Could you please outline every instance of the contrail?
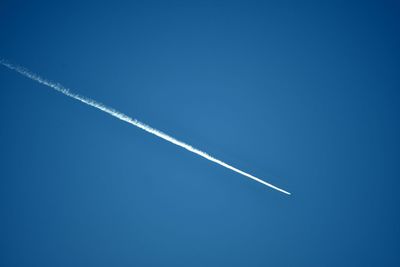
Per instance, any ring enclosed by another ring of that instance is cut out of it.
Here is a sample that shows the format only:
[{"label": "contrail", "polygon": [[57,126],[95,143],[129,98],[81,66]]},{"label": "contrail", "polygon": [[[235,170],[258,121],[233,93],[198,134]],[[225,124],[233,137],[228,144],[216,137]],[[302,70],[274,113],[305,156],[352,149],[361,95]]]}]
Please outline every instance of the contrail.
[{"label": "contrail", "polygon": [[172,137],[166,134],[124,114],[114,109],[94,100],[72,92],[67,88],[58,83],[55,83],[45,79],[33,73],[25,68],[15,65],[9,63],[4,60],[0,60],[0,64],[19,73],[24,76],[49,87],[63,94],[109,114],[110,115],[137,127],[147,132],[157,136],[163,139],[198,155],[206,159],[238,173],[285,194],[290,195],[291,193],[258,178],[252,175],[234,167],[206,153]]}]

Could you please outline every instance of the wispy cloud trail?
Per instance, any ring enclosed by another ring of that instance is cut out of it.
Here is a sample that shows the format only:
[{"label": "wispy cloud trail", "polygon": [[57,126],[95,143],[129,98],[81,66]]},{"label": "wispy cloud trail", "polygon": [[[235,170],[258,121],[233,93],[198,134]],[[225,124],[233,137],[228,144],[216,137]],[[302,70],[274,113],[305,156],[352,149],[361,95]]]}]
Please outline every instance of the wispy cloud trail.
[{"label": "wispy cloud trail", "polygon": [[206,153],[172,137],[166,134],[124,114],[114,109],[94,100],[72,92],[67,88],[58,83],[55,83],[45,79],[20,66],[14,65],[4,60],[0,60],[0,64],[19,73],[24,76],[49,87],[65,95],[105,112],[114,117],[126,122],[163,139],[198,155],[206,159],[238,173],[285,194],[290,195],[291,193],[258,178],[252,175],[234,167]]}]

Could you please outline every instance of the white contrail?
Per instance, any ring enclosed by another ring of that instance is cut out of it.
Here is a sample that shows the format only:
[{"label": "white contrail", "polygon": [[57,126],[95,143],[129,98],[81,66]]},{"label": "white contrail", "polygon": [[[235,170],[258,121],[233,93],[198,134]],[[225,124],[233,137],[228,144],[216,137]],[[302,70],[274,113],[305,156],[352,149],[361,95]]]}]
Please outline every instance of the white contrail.
[{"label": "white contrail", "polygon": [[65,95],[101,110],[121,120],[140,128],[145,131],[157,136],[176,145],[181,147],[222,166],[256,181],[274,189],[283,193],[290,195],[291,193],[264,181],[250,174],[236,168],[220,160],[213,157],[208,154],[172,137],[139,121],[128,116],[116,110],[94,100],[72,92],[60,84],[49,81],[41,77],[22,67],[15,65],[13,65],[1,59],[0,63],[4,66],[21,74],[26,77],[38,82],[51,88]]}]

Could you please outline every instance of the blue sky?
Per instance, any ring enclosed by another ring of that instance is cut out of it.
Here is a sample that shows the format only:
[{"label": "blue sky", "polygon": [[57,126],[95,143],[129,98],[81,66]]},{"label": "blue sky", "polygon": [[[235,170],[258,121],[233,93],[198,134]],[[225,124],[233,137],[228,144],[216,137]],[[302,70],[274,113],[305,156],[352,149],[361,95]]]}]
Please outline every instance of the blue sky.
[{"label": "blue sky", "polygon": [[5,68],[0,68],[0,160],[0,265],[9,266],[372,266],[399,266],[400,260],[398,253],[400,239],[397,190],[399,186],[399,82],[400,6],[394,1],[334,1],[322,3],[318,1],[249,1],[149,1],[103,2],[3,1],[0,5],[0,57],[24,66],[46,78],[60,83],[83,95],[96,99],[244,170],[292,192],[292,196],[284,195],[203,159],[94,109],[77,102]]}]

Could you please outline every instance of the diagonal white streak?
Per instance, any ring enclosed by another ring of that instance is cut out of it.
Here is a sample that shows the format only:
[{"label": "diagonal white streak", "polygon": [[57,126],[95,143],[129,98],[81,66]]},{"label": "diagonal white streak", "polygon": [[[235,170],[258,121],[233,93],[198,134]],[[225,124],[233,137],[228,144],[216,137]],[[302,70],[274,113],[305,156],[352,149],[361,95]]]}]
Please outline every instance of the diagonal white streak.
[{"label": "diagonal white streak", "polygon": [[63,94],[107,113],[110,115],[137,127],[143,130],[159,137],[178,146],[190,151],[204,158],[231,170],[245,176],[269,187],[286,194],[290,195],[290,193],[280,188],[262,180],[252,175],[234,167],[218,159],[217,159],[206,153],[172,137],[166,134],[124,114],[114,109],[94,100],[72,92],[60,84],[52,82],[41,77],[22,67],[11,64],[1,59],[0,63],[4,66],[21,74],[24,76],[49,87]]}]

